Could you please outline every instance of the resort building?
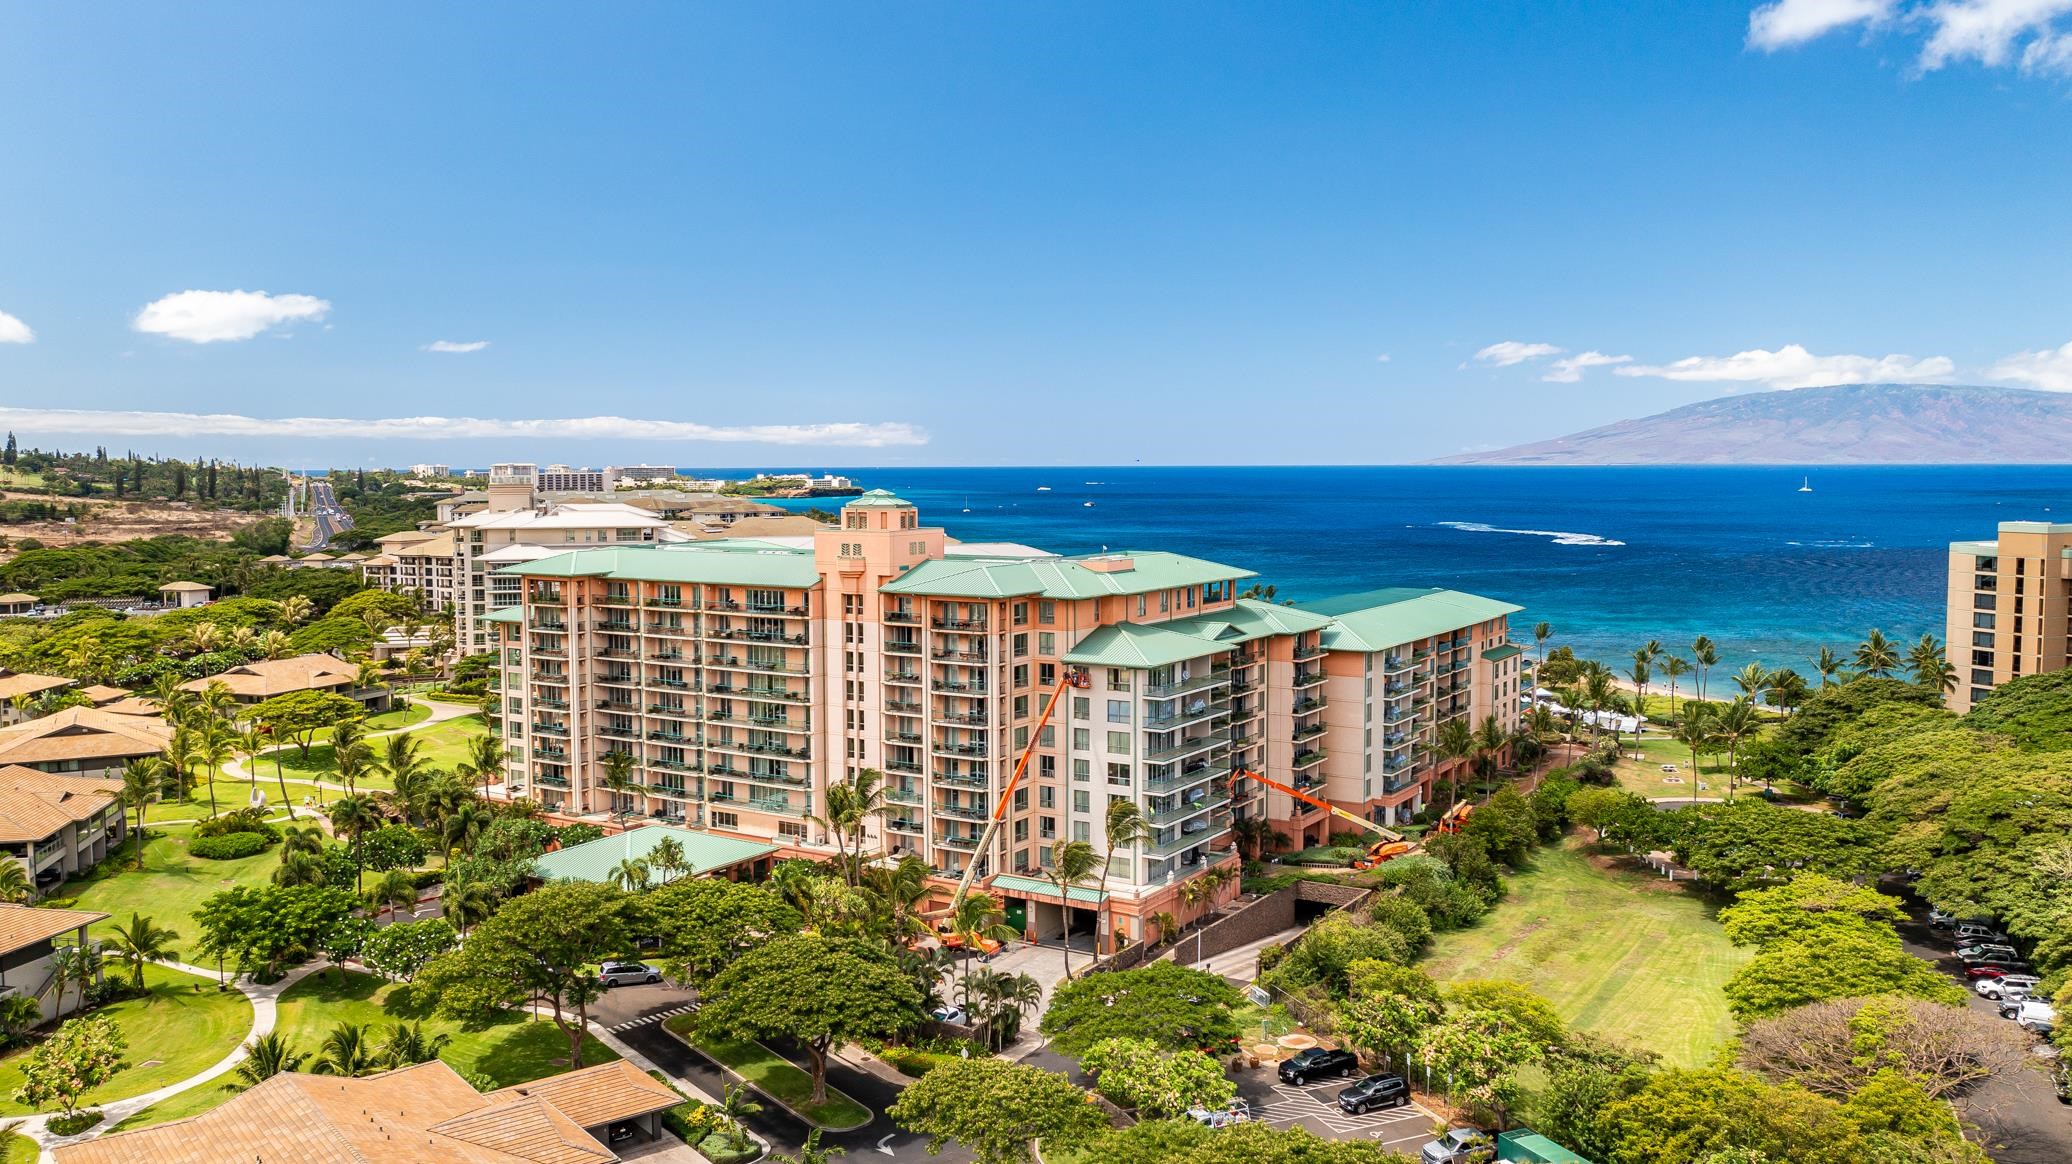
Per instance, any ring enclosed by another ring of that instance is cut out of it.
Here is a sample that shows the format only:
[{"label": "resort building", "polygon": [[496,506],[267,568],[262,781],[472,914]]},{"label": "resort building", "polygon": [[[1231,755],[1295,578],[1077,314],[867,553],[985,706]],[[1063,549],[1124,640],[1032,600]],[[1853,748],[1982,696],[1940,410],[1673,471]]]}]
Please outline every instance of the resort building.
[{"label": "resort building", "polygon": [[616,470],[608,468],[604,469],[577,468],[556,463],[536,472],[535,488],[542,493],[565,492],[595,492],[612,490],[617,480]]},{"label": "resort building", "polygon": [[1956,542],[1950,545],[1945,639],[1948,661],[1956,668],[1957,685],[1946,701],[1951,710],[1963,714],[1999,684],[2018,677],[2063,670],[2072,654],[2072,524],[2022,521],[1999,523],[1997,540]]},{"label": "resort building", "polygon": [[677,470],[676,466],[658,465],[626,465],[607,469],[606,472],[614,474],[619,482],[671,482],[677,479]]},{"label": "resort building", "polygon": [[[1054,886],[1040,878],[1059,842],[1082,839],[1105,853],[1104,818],[1111,799],[1134,800],[1152,835],[1117,852],[1107,888],[1118,938],[1141,942],[1153,914],[1195,915],[1179,898],[1181,881],[1234,860],[1233,821],[1262,815],[1300,848],[1340,829],[1324,810],[1231,773],[1248,768],[1380,823],[1401,823],[1431,803],[1442,770],[1432,745],[1437,726],[1453,718],[1518,722],[1519,652],[1507,642],[1510,604],[1449,591],[1392,589],[1292,607],[1237,597],[1251,571],[1169,552],[1137,550],[1066,558],[1016,544],[955,544],[902,499],[875,490],[842,507],[840,525],[806,537],[582,548],[500,568],[515,600],[485,618],[501,654],[508,794],[529,796],[562,818],[631,814],[824,856],[831,843],[814,821],[829,786],[869,767],[885,773],[892,813],[871,825],[872,850],[921,856],[947,884],[974,862],[1018,929],[1054,937],[1068,922]],[[990,851],[979,852],[981,836],[1030,740],[1037,744]],[[634,756],[636,789],[616,794],[603,786],[603,757],[616,751]],[[1073,890],[1071,929],[1085,933],[1098,896]]]},{"label": "resort building", "polygon": [[452,591],[457,639],[464,653],[480,652],[490,645],[481,618],[493,610],[518,604],[519,579],[512,575],[497,575],[497,569],[586,546],[651,544],[688,539],[655,514],[633,506],[614,503],[551,503],[534,508],[530,485],[492,476],[488,508],[449,523],[453,544]]},{"label": "resort building", "polygon": [[288,1073],[274,1075],[204,1114],[54,1148],[57,1164],[222,1164],[247,1161],[322,1164],[614,1164],[622,1158],[609,1145],[617,1142],[641,1156],[674,1142],[661,1125],[661,1113],[685,1101],[681,1095],[625,1061],[616,1060],[484,1094],[443,1061],[437,1060],[363,1077]]},{"label": "resort building", "polygon": [[314,653],[273,660],[260,660],[235,666],[215,675],[181,684],[182,689],[200,693],[219,683],[228,688],[238,705],[252,705],[277,696],[308,690],[328,691],[359,701],[370,713],[385,710],[391,705],[391,693],[379,686],[360,687],[357,666],[330,654]]},{"label": "resort building", "polygon": [[64,946],[82,947],[88,945],[87,927],[110,918],[109,914],[96,911],[44,908],[15,904],[0,904],[0,995],[19,994],[36,998],[45,1023],[79,1010],[84,1000],[79,989],[56,981],[54,955],[62,937]]},{"label": "resort building", "polygon": [[22,864],[39,892],[98,864],[126,837],[127,820],[119,803],[121,780],[53,775],[18,765],[0,766],[0,852]]},{"label": "resort building", "polygon": [[205,584],[188,581],[176,581],[159,586],[160,603],[166,607],[183,609],[206,605],[213,597],[213,588]]},{"label": "resort building", "polygon": [[424,478],[443,479],[453,476],[451,465],[434,463],[410,465],[409,471],[412,476]]},{"label": "resort building", "polygon": [[452,606],[454,596],[455,542],[451,531],[420,530],[390,535],[377,540],[382,544],[379,552],[359,563],[363,580],[370,586],[387,591],[419,595],[429,609],[442,610]]},{"label": "resort building", "polygon": [[31,704],[55,693],[74,688],[77,681],[67,677],[25,673],[11,673],[0,677],[0,727],[25,722],[35,714]]},{"label": "resort building", "polygon": [[161,754],[171,742],[172,729],[157,715],[125,714],[117,703],[109,708],[75,707],[22,723],[0,729],[0,765],[23,765],[48,774],[120,777],[121,769],[134,759]]}]

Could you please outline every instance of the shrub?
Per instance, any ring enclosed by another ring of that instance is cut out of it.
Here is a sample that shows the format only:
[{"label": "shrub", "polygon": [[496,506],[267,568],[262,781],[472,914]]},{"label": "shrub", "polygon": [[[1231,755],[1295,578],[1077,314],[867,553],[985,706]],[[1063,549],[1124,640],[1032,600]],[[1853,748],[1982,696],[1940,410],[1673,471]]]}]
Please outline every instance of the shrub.
[{"label": "shrub", "polygon": [[265,810],[255,807],[247,807],[206,819],[195,825],[191,834],[197,838],[207,838],[236,833],[254,833],[265,837],[269,843],[279,840],[280,834],[276,827],[267,822]]},{"label": "shrub", "polygon": [[1431,920],[1424,909],[1415,902],[1401,898],[1382,897],[1374,899],[1368,910],[1372,924],[1393,931],[1401,937],[1412,956],[1421,952],[1429,940],[1433,929]]},{"label": "shrub", "polygon": [[48,1129],[54,1136],[65,1137],[76,1135],[99,1124],[105,1118],[100,1110],[86,1110],[67,1116],[57,1116],[50,1119],[47,1124]]},{"label": "shrub", "polygon": [[216,836],[196,837],[189,842],[189,853],[195,857],[216,860],[238,859],[253,856],[265,850],[271,842],[265,835],[253,832],[235,832]]}]

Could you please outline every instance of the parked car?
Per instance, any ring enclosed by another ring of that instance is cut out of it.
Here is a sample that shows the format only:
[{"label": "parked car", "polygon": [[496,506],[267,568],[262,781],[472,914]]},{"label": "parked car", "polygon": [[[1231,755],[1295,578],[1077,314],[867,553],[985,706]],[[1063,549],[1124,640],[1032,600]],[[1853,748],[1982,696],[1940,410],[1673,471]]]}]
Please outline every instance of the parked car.
[{"label": "parked car", "polygon": [[654,984],[661,982],[661,975],[659,971],[643,963],[637,962],[604,962],[600,968],[599,977],[601,984],[608,987],[637,984]]},{"label": "parked car", "polygon": [[1975,954],[1967,956],[1960,956],[1959,960],[1967,966],[1976,965],[1989,965],[2012,966],[2023,962],[2019,954]]},{"label": "parked car", "polygon": [[1955,926],[1955,936],[1961,941],[2005,942],[2008,936],[1997,930],[1991,924],[1980,922],[1968,921],[1959,923]]},{"label": "parked car", "polygon": [[935,1007],[930,1013],[930,1017],[936,1022],[948,1025],[968,1025],[968,1014],[962,1007],[952,1006]]},{"label": "parked car", "polygon": [[2029,1031],[2040,1036],[2047,1036],[2055,1029],[2056,1013],[2053,1006],[2041,1000],[2028,999],[2017,1002],[2013,1017],[2017,1024]]},{"label": "parked car", "polygon": [[1989,960],[2008,960],[2021,958],[2020,952],[2011,946],[1995,943],[1976,943],[1957,947],[1955,954],[1961,958],[1975,958]]},{"label": "parked car", "polygon": [[1216,1110],[1202,1109],[1191,1109],[1186,1114],[1188,1118],[1207,1127],[1219,1128],[1252,1121],[1254,1117],[1249,1104],[1242,1098],[1232,1099],[1225,1108]]},{"label": "parked car", "polygon": [[2036,976],[2027,974],[2007,974],[1996,978],[1983,978],[1973,982],[1973,990],[1981,997],[1996,1000],[2013,997],[2025,997],[2041,982]]},{"label": "parked car", "polygon": [[1341,1110],[1349,1114],[1358,1115],[1376,1108],[1404,1106],[1410,1102],[1410,1091],[1406,1081],[1397,1075],[1384,1073],[1371,1076],[1347,1088],[1338,1095],[1337,1103]]},{"label": "parked car", "polygon": [[1343,1077],[1352,1075],[1358,1068],[1357,1058],[1352,1052],[1318,1047],[1304,1050],[1278,1065],[1278,1076],[1284,1083],[1302,1085],[1316,1079],[1334,1076]]},{"label": "parked car", "polygon": [[2021,962],[2011,963],[1984,963],[1966,966],[1965,976],[1970,979],[1998,978],[2011,974],[2033,975],[2033,967]]},{"label": "parked car", "polygon": [[1494,1159],[1497,1145],[1493,1135],[1479,1128],[1453,1128],[1443,1136],[1426,1144],[1421,1151],[1421,1164],[1481,1164]]}]

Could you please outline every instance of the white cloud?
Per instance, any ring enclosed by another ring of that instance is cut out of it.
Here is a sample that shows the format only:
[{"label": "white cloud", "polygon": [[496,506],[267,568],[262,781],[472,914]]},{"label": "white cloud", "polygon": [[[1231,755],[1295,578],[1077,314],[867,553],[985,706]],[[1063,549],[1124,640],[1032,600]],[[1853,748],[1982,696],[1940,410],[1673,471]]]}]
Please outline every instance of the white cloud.
[{"label": "white cloud", "polygon": [[1896,0],[1776,0],[1757,8],[1749,15],[1748,42],[1750,48],[1772,51],[1805,43],[1843,27],[1881,22],[1891,15]]},{"label": "white cloud", "polygon": [[2022,383],[2037,388],[2059,391],[2072,391],[2072,342],[2059,348],[2021,352],[2005,357],[1990,368],[1986,374],[1990,379]]},{"label": "white cloud", "polygon": [[332,305],[326,300],[303,294],[271,295],[263,291],[211,291],[189,290],[165,296],[143,307],[132,324],[136,331],[197,343],[248,340],[278,325],[323,319]]},{"label": "white cloud", "polygon": [[33,342],[35,337],[33,330],[23,320],[0,310],[0,343],[9,344],[28,344]]},{"label": "white cloud", "polygon": [[721,426],[681,421],[634,419],[611,416],[534,419],[497,419],[429,416],[363,419],[298,417],[258,418],[243,415],[107,410],[0,407],[0,424],[23,430],[78,434],[87,433],[126,436],[222,436],[305,439],[593,439],[751,443],[808,446],[873,447],[924,445],[928,434],[910,424],[842,422],[803,424]]},{"label": "white cloud", "polygon": [[1633,359],[1628,355],[1610,355],[1593,350],[1554,361],[1549,370],[1541,379],[1546,382],[1567,383],[1579,382],[1585,370],[1591,368],[1627,364]]},{"label": "white cloud", "polygon": [[437,353],[471,353],[483,350],[490,346],[490,341],[485,340],[462,342],[443,340],[437,340],[423,346],[421,350]]},{"label": "white cloud", "polygon": [[1499,367],[1508,367],[1530,360],[1562,354],[1566,349],[1552,344],[1511,341],[1501,341],[1487,346],[1477,351],[1473,358],[1478,362]]},{"label": "white cloud", "polygon": [[1841,29],[1857,26],[1925,30],[1926,36],[1916,62],[1920,72],[1934,71],[1955,62],[1972,61],[1993,69],[2014,64],[2027,74],[2072,74],[2072,32],[2061,27],[2058,21],[2072,11],[2072,0],[1921,0],[1902,6],[1901,0],[1776,0],[1757,6],[1750,14],[1747,44],[1751,49],[1770,51],[1801,45]]},{"label": "white cloud", "polygon": [[1627,365],[1616,368],[1617,375],[1697,382],[1736,382],[1758,384],[1774,388],[1797,388],[1840,384],[1936,382],[1948,378],[1955,370],[1954,362],[1943,356],[1919,358],[1896,354],[1877,357],[1849,354],[1822,356],[1812,354],[1801,345],[1791,344],[1774,351],[1754,349],[1722,357],[1692,356],[1664,365]]},{"label": "white cloud", "polygon": [[1392,359],[1392,354],[1384,353],[1376,356],[1376,361],[1380,363],[1389,363]]}]

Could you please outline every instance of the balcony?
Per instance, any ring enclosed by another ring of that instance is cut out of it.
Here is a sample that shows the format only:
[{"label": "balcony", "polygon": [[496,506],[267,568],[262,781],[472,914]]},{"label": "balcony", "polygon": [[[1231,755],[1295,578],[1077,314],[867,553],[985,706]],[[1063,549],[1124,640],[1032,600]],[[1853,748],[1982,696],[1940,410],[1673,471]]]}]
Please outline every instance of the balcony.
[{"label": "balcony", "polygon": [[935,629],[969,633],[975,632],[982,633],[986,630],[986,621],[982,619],[963,619],[935,618],[931,624]]},{"label": "balcony", "polygon": [[1311,659],[1321,656],[1325,650],[1319,645],[1310,645],[1308,646],[1298,646],[1293,652],[1293,658],[1299,661]]},{"label": "balcony", "polygon": [[924,769],[918,762],[901,760],[887,760],[882,767],[889,772],[898,772],[914,774],[920,774]]},{"label": "balcony", "polygon": [[977,695],[985,695],[989,689],[983,682],[975,683],[938,678],[930,681],[930,690],[940,693],[971,693]]},{"label": "balcony", "polygon": [[803,788],[809,786],[809,779],[803,775],[782,775],[767,773],[752,773],[745,778],[748,782],[788,787]]},{"label": "balcony", "polygon": [[535,657],[548,658],[565,658],[569,655],[566,649],[556,647],[547,647],[536,644],[531,647],[530,654]]},{"label": "balcony", "polygon": [[987,774],[965,773],[953,773],[938,771],[932,776],[935,782],[959,787],[985,789],[991,787],[991,779]]},{"label": "balcony", "polygon": [[1322,692],[1299,698],[1293,705],[1294,714],[1300,715],[1319,710],[1326,706],[1328,701]]},{"label": "balcony", "polygon": [[886,738],[893,742],[909,744],[919,744],[924,738],[921,733],[909,731],[895,731],[887,733]]},{"label": "balcony", "polygon": [[932,653],[932,657],[937,660],[976,663],[982,664],[988,662],[988,653],[982,650],[977,651],[940,649]]},{"label": "balcony", "polygon": [[596,657],[610,659],[636,660],[641,657],[638,649],[628,648],[604,648],[595,652]]},{"label": "balcony", "polygon": [[1232,733],[1225,731],[1208,733],[1180,740],[1166,746],[1149,748],[1143,754],[1144,759],[1151,762],[1162,762],[1180,759],[1212,748],[1230,743],[1233,738]]},{"label": "balcony", "polygon": [[532,753],[535,758],[558,760],[565,760],[569,754],[566,749],[558,746],[536,745]]},{"label": "balcony", "polygon": [[984,757],[992,754],[992,747],[984,742],[950,743],[938,740],[932,744],[932,750],[939,754],[976,757]]},{"label": "balcony", "polygon": [[883,613],[883,621],[889,624],[906,625],[919,625],[921,618],[916,612],[904,610],[890,610]]},{"label": "balcony", "polygon": [[912,684],[919,685],[922,681],[922,677],[918,672],[902,670],[888,670],[884,676],[887,682],[903,684]]},{"label": "balcony", "polygon": [[560,724],[541,722],[536,722],[531,725],[531,729],[534,733],[560,736],[565,737],[570,733],[567,724]]},{"label": "balcony", "polygon": [[977,808],[960,805],[935,804],[931,809],[936,815],[966,820],[983,821],[989,819],[989,814],[982,806]]},{"label": "balcony", "polygon": [[1303,750],[1296,753],[1291,762],[1292,768],[1301,769],[1311,767],[1322,762],[1326,757],[1326,753],[1321,750]]},{"label": "balcony", "polygon": [[1205,764],[1176,774],[1163,776],[1153,775],[1144,778],[1143,783],[1147,790],[1159,792],[1177,791],[1215,779],[1216,771]]},{"label": "balcony", "polygon": [[886,821],[887,827],[896,832],[925,835],[927,831],[924,824],[919,820],[907,817],[894,817]]},{"label": "balcony", "polygon": [[1408,670],[1415,665],[1416,660],[1398,655],[1387,655],[1384,660],[1384,673],[1396,673]]},{"label": "balcony", "polygon": [[[674,690],[690,690],[694,687],[688,680],[653,677],[649,677],[643,680],[644,686]],[[623,683],[629,680],[618,680]]]},{"label": "balcony", "polygon": [[692,772],[699,772],[703,770],[701,765],[680,760],[660,759],[655,759],[648,762],[649,767],[671,771]]},{"label": "balcony", "polygon": [[1223,794],[1211,794],[1195,801],[1183,803],[1170,808],[1147,813],[1144,818],[1149,825],[1158,826],[1176,823],[1209,810],[1230,804],[1231,796]]},{"label": "balcony", "polygon": [[1323,734],[1326,729],[1324,724],[1316,723],[1296,728],[1293,733],[1293,738],[1298,741],[1308,739]]},{"label": "balcony", "polygon": [[1295,672],[1293,686],[1299,689],[1322,683],[1326,679],[1326,674],[1321,668],[1304,670],[1300,668]]},{"label": "balcony", "polygon": [[919,806],[926,801],[920,789],[908,787],[896,787],[885,790],[885,798],[892,803]]},{"label": "balcony", "polygon": [[635,728],[628,726],[606,726],[598,729],[597,734],[603,738],[630,741],[641,739],[641,733]]},{"label": "balcony", "polygon": [[682,744],[690,742],[694,738],[679,732],[664,730],[652,730],[647,733],[647,740],[675,744]]},{"label": "balcony", "polygon": [[917,715],[924,711],[925,707],[921,701],[915,700],[887,700],[884,706],[888,711],[899,714]]},{"label": "balcony", "polygon": [[1230,701],[1225,700],[1203,701],[1197,706],[1161,715],[1148,715],[1143,722],[1146,727],[1152,729],[1165,729],[1183,726],[1229,713],[1231,709]]},{"label": "balcony", "polygon": [[905,655],[920,655],[924,649],[919,642],[893,640],[884,643],[884,651],[890,654]]},{"label": "balcony", "polygon": [[767,603],[751,602],[744,605],[744,609],[751,614],[799,617],[806,617],[809,612],[807,607],[802,605],[788,605],[781,603]]},{"label": "balcony", "polygon": [[789,732],[803,733],[810,730],[809,724],[802,720],[795,721],[785,715],[749,714],[748,721],[759,726]]},{"label": "balcony", "polygon": [[536,783],[550,787],[564,789],[569,788],[569,779],[563,775],[542,774],[536,777]]},{"label": "balcony", "polygon": [[973,835],[950,834],[938,834],[935,839],[935,843],[939,846],[953,848],[968,851],[975,851],[978,846],[980,837]]},{"label": "balcony", "polygon": [[653,650],[648,653],[646,657],[651,661],[664,662],[683,662],[686,658],[685,652],[679,649],[669,648]]},{"label": "balcony", "polygon": [[537,697],[533,700],[534,706],[542,709],[565,710],[570,706],[567,700],[547,697]]},{"label": "balcony", "polygon": [[531,681],[536,684],[550,685],[564,687],[569,686],[569,677],[564,673],[540,672],[531,676]]},{"label": "balcony", "polygon": [[781,687],[771,687],[756,685],[749,685],[740,689],[745,698],[753,700],[778,700],[797,703],[808,702],[809,696],[806,692],[796,691]]},{"label": "balcony", "polygon": [[947,713],[938,717],[941,722],[984,725],[990,722],[989,713],[982,711],[975,712]]},{"label": "balcony", "polygon": [[1153,699],[1170,697],[1219,686],[1229,686],[1229,681],[1226,675],[1210,674],[1163,684],[1147,684],[1142,691],[1145,696]]},{"label": "balcony", "polygon": [[1161,842],[1156,841],[1147,843],[1142,851],[1146,857],[1168,857],[1207,844],[1216,833],[1212,830],[1205,828],[1191,834],[1181,834]]}]

